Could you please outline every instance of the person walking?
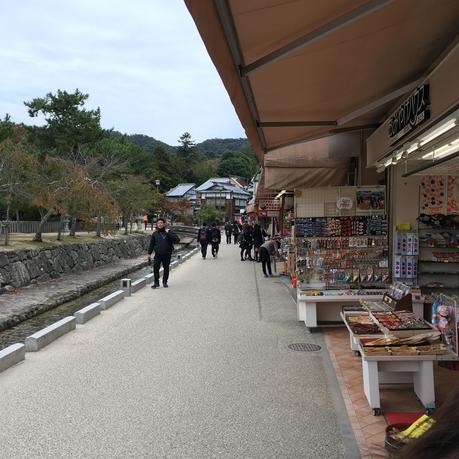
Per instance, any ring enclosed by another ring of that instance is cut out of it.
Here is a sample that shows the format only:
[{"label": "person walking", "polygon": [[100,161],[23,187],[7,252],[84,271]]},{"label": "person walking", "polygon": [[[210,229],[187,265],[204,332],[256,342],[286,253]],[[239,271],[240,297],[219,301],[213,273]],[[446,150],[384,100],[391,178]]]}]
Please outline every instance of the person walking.
[{"label": "person walking", "polygon": [[239,238],[240,230],[239,226],[236,221],[234,221],[232,226],[233,230],[232,231],[234,238],[234,244],[240,243],[239,242]]},{"label": "person walking", "polygon": [[156,230],[152,234],[148,250],[148,262],[151,263],[151,255],[154,251],[153,265],[154,277],[154,283],[151,288],[155,289],[159,287],[160,267],[162,263],[163,269],[163,287],[167,288],[168,286],[169,268],[171,259],[171,255],[174,249],[173,244],[180,241],[179,237],[172,231],[168,228],[166,228],[166,221],[162,218],[158,218],[156,222]]},{"label": "person walking", "polygon": [[148,215],[146,214],[144,214],[143,219],[145,232],[147,230],[148,220]]},{"label": "person walking", "polygon": [[232,240],[231,238],[233,229],[233,227],[229,220],[225,224],[224,228],[226,237],[226,242],[227,244],[231,244]]},{"label": "person walking", "polygon": [[254,226],[252,235],[253,239],[254,253],[254,257],[256,262],[259,262],[259,249],[261,245],[265,242],[265,238],[267,234],[261,227],[257,222]]},{"label": "person walking", "polygon": [[209,241],[209,229],[206,222],[203,222],[201,227],[198,231],[197,239],[201,246],[201,248],[202,258],[205,259],[207,254],[207,249]]},{"label": "person walking", "polygon": [[250,223],[246,223],[243,228],[243,237],[245,241],[245,249],[244,258],[253,261],[252,254],[251,256],[251,252],[253,245],[253,229]]},{"label": "person walking", "polygon": [[265,242],[260,246],[259,251],[259,257],[262,264],[262,269],[265,277],[272,276],[271,265],[271,256],[280,256],[278,249],[279,245],[278,238],[274,237],[273,239]]},{"label": "person walking", "polygon": [[209,236],[211,244],[212,256],[215,258],[218,254],[219,249],[219,245],[221,241],[221,232],[216,223],[214,222],[212,225]]}]

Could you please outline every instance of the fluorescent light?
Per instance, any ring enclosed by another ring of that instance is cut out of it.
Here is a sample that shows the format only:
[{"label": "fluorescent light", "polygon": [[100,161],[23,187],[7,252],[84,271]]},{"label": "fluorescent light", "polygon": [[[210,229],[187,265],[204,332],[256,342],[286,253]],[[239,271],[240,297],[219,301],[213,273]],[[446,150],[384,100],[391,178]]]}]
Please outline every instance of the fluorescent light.
[{"label": "fluorescent light", "polygon": [[420,139],[420,146],[422,146],[428,143],[446,132],[453,128],[457,125],[457,120],[455,119],[451,119],[445,123],[439,126],[439,127]]},{"label": "fluorescent light", "polygon": [[435,149],[428,153],[422,156],[422,159],[439,159],[449,155],[450,154],[456,152],[459,148],[459,138],[458,138],[453,141],[447,144]]},{"label": "fluorescent light", "polygon": [[384,172],[385,168],[384,164],[379,164],[381,165],[378,165],[376,169],[377,173],[381,173]]},{"label": "fluorescent light", "polygon": [[277,194],[274,199],[280,199],[281,196],[286,193],[286,190],[283,190]]},{"label": "fluorescent light", "polygon": [[392,163],[392,157],[390,158],[384,162],[384,167],[387,167],[391,165]]},{"label": "fluorescent light", "polygon": [[406,149],[406,153],[410,154],[411,153],[415,151],[419,148],[419,144],[416,142]]},{"label": "fluorescent light", "polygon": [[400,151],[395,154],[395,159],[397,162],[401,159],[403,155],[403,151]]}]

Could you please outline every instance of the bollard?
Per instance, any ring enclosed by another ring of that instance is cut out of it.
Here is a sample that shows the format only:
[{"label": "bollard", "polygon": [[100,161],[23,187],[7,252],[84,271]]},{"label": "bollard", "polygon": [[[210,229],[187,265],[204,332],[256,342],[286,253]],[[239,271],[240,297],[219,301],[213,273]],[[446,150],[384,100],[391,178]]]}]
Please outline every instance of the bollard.
[{"label": "bollard", "polygon": [[179,264],[182,263],[182,258],[181,254],[178,254],[177,256],[177,260]]},{"label": "bollard", "polygon": [[123,278],[125,279],[121,279],[120,284],[120,288],[125,291],[125,296],[131,296],[131,279],[127,278]]}]

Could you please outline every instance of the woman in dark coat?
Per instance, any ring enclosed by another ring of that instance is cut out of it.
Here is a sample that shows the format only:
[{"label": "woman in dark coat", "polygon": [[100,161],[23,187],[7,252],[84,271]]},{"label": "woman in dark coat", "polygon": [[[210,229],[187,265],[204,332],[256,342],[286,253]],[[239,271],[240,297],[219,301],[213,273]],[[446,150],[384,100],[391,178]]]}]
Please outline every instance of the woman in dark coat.
[{"label": "woman in dark coat", "polygon": [[234,236],[234,244],[236,244],[239,242],[239,238],[240,230],[238,223],[235,221],[234,220],[232,227],[233,227],[232,232]]},{"label": "woman in dark coat", "polygon": [[258,223],[254,225],[252,236],[253,237],[254,255],[255,261],[259,262],[259,249],[260,247],[264,242],[266,235],[267,235],[265,231],[261,229],[260,225]]}]

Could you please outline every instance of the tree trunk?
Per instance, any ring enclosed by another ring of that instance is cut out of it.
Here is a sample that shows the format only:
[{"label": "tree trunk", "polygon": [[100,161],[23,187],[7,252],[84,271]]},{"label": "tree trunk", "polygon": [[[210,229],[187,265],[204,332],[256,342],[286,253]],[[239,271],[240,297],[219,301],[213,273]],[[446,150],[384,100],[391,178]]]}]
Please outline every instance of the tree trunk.
[{"label": "tree trunk", "polygon": [[19,223],[20,219],[19,209],[16,209],[16,221],[18,221]]},{"label": "tree trunk", "polygon": [[37,230],[32,241],[35,242],[42,242],[42,230],[44,225],[52,214],[54,210],[50,209],[44,215],[41,220]]},{"label": "tree trunk", "polygon": [[125,213],[123,216],[123,220],[124,234],[127,235],[128,233],[128,219]]},{"label": "tree trunk", "polygon": [[9,194],[6,199],[6,221],[8,222],[10,219],[10,213],[11,201],[11,197]]},{"label": "tree trunk", "polygon": [[97,217],[96,231],[96,235],[97,237],[101,237],[101,216],[100,213]]},{"label": "tree trunk", "polygon": [[70,232],[69,236],[74,237],[76,236],[76,231],[77,221],[75,217],[71,217],[71,221]]},{"label": "tree trunk", "polygon": [[63,214],[60,215],[58,230],[57,240],[60,241],[62,240],[62,231],[64,222],[64,218],[65,218]]}]

